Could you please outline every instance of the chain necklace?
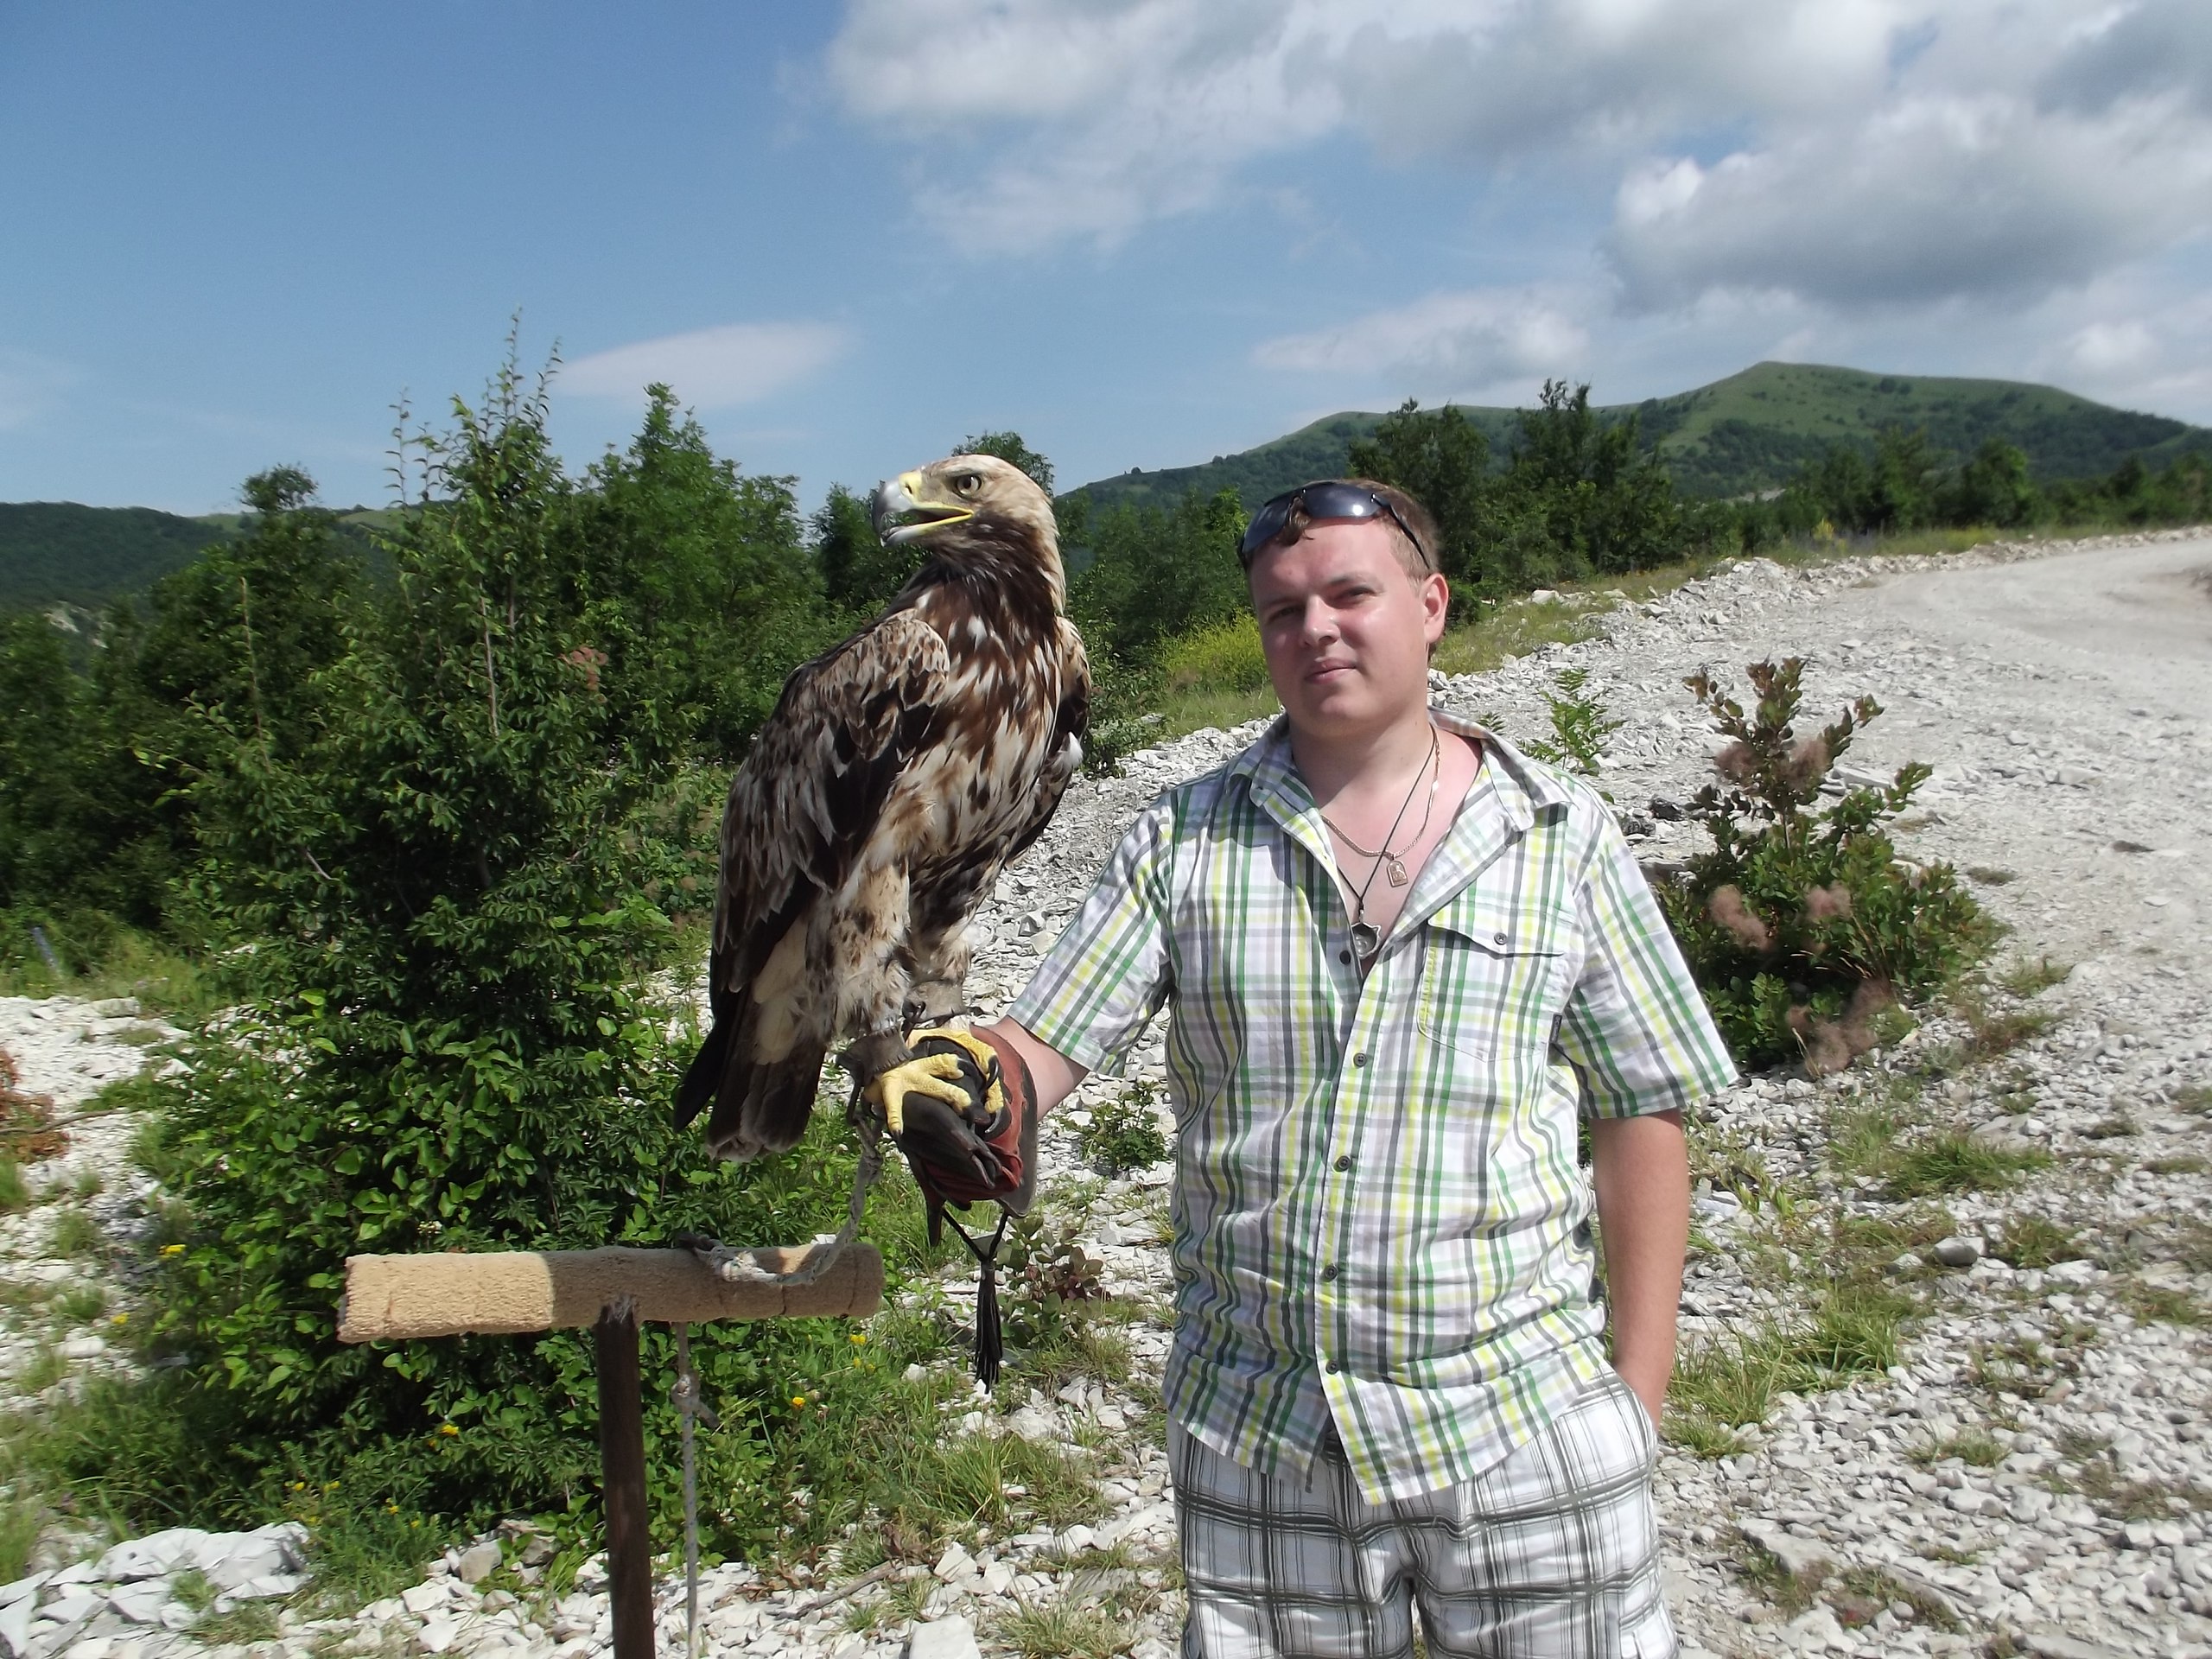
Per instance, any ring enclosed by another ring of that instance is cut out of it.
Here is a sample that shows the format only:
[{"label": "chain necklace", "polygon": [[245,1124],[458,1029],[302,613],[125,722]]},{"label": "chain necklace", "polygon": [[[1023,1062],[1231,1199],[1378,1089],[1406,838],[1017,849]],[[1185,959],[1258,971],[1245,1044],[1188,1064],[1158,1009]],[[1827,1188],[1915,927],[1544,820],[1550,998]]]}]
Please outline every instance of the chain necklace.
[{"label": "chain necklace", "polygon": [[[1390,886],[1404,887],[1412,880],[1401,853],[1393,853],[1389,847],[1419,786],[1419,771],[1383,839],[1381,850],[1371,853],[1357,843],[1323,813],[1324,824],[1357,855],[1375,861],[1365,880],[1354,894],[1351,942],[1362,967],[1380,950],[1381,931],[1364,919],[1364,902],[1377,874],[1388,867]],[[1418,845],[1428,826],[1440,782],[1440,748],[1436,728],[1431,724],[1432,750],[1421,771],[1435,770],[1421,822],[1407,849]]]}]

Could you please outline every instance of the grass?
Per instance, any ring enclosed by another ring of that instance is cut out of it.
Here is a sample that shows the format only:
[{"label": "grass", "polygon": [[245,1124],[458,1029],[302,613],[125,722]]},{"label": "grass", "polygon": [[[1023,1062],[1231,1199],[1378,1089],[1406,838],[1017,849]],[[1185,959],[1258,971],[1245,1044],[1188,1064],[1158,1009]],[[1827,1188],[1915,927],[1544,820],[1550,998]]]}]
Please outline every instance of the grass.
[{"label": "grass", "polygon": [[79,1283],[72,1285],[56,1294],[49,1306],[56,1321],[66,1327],[86,1325],[100,1317],[106,1310],[108,1299],[105,1288],[96,1285]]},{"label": "grass", "polygon": [[2144,1163],[2143,1168],[2149,1173],[2158,1175],[2196,1174],[2202,1173],[2212,1168],[2212,1163],[2203,1157],[2193,1154],[2177,1154],[2150,1159]]},{"label": "grass", "polygon": [[2212,1317],[2202,1303],[2186,1291],[2167,1287],[2148,1284],[2138,1279],[2124,1278],[2118,1284],[2115,1294],[2138,1320],[2195,1328],[2212,1322]]},{"label": "grass", "polygon": [[2083,1128],[2081,1133],[2084,1139],[2096,1141],[2131,1138],[2140,1135],[2139,1125],[2127,1113],[2122,1112],[2107,1116]]},{"label": "grass", "polygon": [[1881,1372],[1897,1363],[1903,1323],[1913,1307],[1909,1297],[1884,1286],[1841,1281],[1831,1284],[1808,1317],[1772,1319],[1719,1336],[1687,1349],[1669,1387],[1666,1434],[1670,1441],[1701,1457],[1721,1456],[1736,1448],[1733,1428],[1764,1422],[1778,1392],[1805,1394],[1844,1387],[1856,1376]]},{"label": "grass", "polygon": [[5,1575],[0,1581],[13,1582],[24,1576],[46,1518],[46,1507],[35,1499],[15,1498],[0,1506],[0,1575]]},{"label": "grass", "polygon": [[2057,1024],[2057,1014],[2050,1011],[2034,1008],[1993,1010],[1975,998],[1962,997],[1958,1000],[1958,1010],[1967,1023],[1971,1034],[1966,1048],[1968,1061],[1986,1061],[1997,1058],[2033,1039],[2045,1034]]},{"label": "grass", "polygon": [[2173,1098],[2176,1109],[2185,1113],[2200,1116],[2212,1116],[2212,1085],[2193,1083],[2180,1089]]},{"label": "grass", "polygon": [[[1945,1603],[1925,1591],[1907,1585],[1881,1568],[1855,1567],[1839,1574],[1834,1583],[1840,1593],[1834,1598],[1840,1622],[1852,1628],[1873,1621],[1882,1609],[1898,1602],[1910,1608],[1916,1619],[1933,1629],[1948,1633],[1956,1632],[1962,1627],[1955,1611]],[[1851,1616],[1841,1605],[1847,1597],[1856,1599],[1870,1609],[1862,1618]]]},{"label": "grass", "polygon": [[1027,1659],[1109,1659],[1128,1647],[1133,1637],[1128,1622],[1106,1605],[1071,1594],[1042,1604],[1021,1603],[1015,1610],[995,1621],[991,1632],[997,1643]]},{"label": "grass", "polygon": [[2045,1269],[2061,1262],[2082,1258],[2087,1253],[2076,1244],[2076,1233],[2042,1215],[2024,1211],[2008,1215],[1993,1245],[1993,1253],[2016,1269]]},{"label": "grass", "polygon": [[1909,1454],[1915,1462],[1934,1465],[1954,1458],[1976,1467],[1993,1468],[2000,1464],[2007,1454],[2006,1449],[1984,1430],[1969,1429],[1916,1449]]},{"label": "grass", "polygon": [[110,922],[84,929],[80,938],[67,925],[48,920],[42,925],[65,969],[59,975],[48,968],[29,944],[28,925],[22,926],[22,942],[10,938],[3,942],[8,958],[0,969],[0,994],[39,998],[63,995],[91,1001],[133,997],[144,1007],[189,1024],[218,1012],[227,999],[218,976],[196,958],[152,936]]},{"label": "grass", "polygon": [[1968,866],[1965,872],[1970,880],[1979,884],[1991,886],[2002,886],[2009,884],[2018,879],[2015,872],[2000,867],[1983,866]]},{"label": "grass", "polygon": [[20,1165],[11,1157],[0,1154],[0,1215],[18,1212],[30,1206],[33,1196]]},{"label": "grass", "polygon": [[1818,1563],[1794,1573],[1764,1547],[1745,1537],[1741,1540],[1736,1567],[1738,1578],[1780,1611],[1785,1618],[1793,1618],[1810,1609],[1830,1574],[1827,1563]]},{"label": "grass", "polygon": [[63,1256],[94,1258],[105,1255],[108,1241],[97,1222],[86,1211],[73,1207],[63,1209],[54,1221],[48,1246],[53,1254]]},{"label": "grass", "polygon": [[2076,1486],[2082,1496],[2107,1518],[2116,1520],[2166,1521],[2190,1511],[2212,1509],[2212,1491],[2187,1483],[2125,1480],[2109,1459],[2092,1454],[2082,1460]]},{"label": "grass", "polygon": [[2038,1398],[2058,1380],[2080,1374],[2080,1354],[2097,1333],[2090,1326],[2069,1323],[2055,1328],[2044,1338],[2010,1337],[1998,1342],[1976,1343],[1970,1351],[1968,1373],[1972,1382],[1993,1398]]},{"label": "grass", "polygon": [[2056,961],[2047,956],[2041,956],[2032,961],[2024,959],[2010,965],[1996,976],[1997,982],[2014,996],[2023,999],[2030,998],[2064,981],[2072,973],[2073,964]]},{"label": "grass", "polygon": [[1576,643],[1592,637],[1598,630],[1596,620],[1611,603],[1597,606],[1566,595],[1558,601],[1538,602],[1521,598],[1502,601],[1475,623],[1450,630],[1440,641],[1432,657],[1432,667],[1449,675],[1487,673],[1548,645]]},{"label": "grass", "polygon": [[1897,1149],[1884,1179],[1890,1191],[1898,1198],[1910,1198],[2009,1187],[2027,1172],[2047,1167],[2052,1160],[2043,1150],[1995,1147],[1969,1133],[1955,1128],[1931,1130]]}]

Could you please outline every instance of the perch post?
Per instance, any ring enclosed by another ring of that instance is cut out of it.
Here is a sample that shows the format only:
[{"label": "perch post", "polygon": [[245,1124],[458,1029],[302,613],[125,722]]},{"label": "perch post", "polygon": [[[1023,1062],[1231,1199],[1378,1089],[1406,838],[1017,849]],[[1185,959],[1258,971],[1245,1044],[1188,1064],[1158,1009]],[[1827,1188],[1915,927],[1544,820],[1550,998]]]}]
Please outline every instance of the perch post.
[{"label": "perch post", "polygon": [[[811,1317],[866,1317],[880,1308],[883,1283],[882,1259],[873,1245],[850,1243],[827,1272],[807,1284],[783,1285],[772,1279],[726,1281],[689,1250],[616,1247],[572,1252],[360,1255],[347,1257],[338,1335],[346,1343],[472,1334],[519,1334],[589,1325],[594,1328],[609,1586],[615,1659],[652,1659],[655,1644],[645,1478],[639,1326],[644,1319],[679,1323]],[[793,1273],[818,1245],[749,1252],[764,1276]]]}]

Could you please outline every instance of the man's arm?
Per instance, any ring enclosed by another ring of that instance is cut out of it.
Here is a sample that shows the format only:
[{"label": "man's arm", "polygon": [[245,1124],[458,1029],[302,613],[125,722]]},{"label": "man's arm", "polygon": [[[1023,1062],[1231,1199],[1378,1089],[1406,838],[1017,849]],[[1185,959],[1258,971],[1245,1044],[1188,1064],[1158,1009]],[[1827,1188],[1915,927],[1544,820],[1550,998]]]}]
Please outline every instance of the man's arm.
[{"label": "man's arm", "polygon": [[1002,1020],[987,1028],[990,1034],[1014,1049],[1027,1064],[1034,1092],[1037,1115],[1039,1122],[1080,1084],[1088,1071],[1011,1020]]},{"label": "man's arm", "polygon": [[1677,1313],[1688,1231],[1689,1185],[1686,1136],[1680,1111],[1662,1111],[1638,1116],[1596,1119],[1591,1122],[1594,1186],[1601,1234],[1616,1369],[1638,1395],[1655,1424],[1660,1421],[1675,1357]]}]

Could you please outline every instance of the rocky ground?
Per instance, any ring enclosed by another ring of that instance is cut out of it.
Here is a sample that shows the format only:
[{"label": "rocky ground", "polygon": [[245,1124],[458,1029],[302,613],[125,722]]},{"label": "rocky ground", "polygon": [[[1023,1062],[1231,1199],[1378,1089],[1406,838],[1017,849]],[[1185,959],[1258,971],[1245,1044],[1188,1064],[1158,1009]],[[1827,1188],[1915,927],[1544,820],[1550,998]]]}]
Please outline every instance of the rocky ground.
[{"label": "rocky ground", "polygon": [[[1955,862],[2012,931],[1999,960],[2023,972],[1834,1077],[1757,1077],[1729,1093],[1697,1128],[1698,1230],[1682,1319],[1692,1356],[1756,1352],[1762,1335],[1800,1329],[1836,1241],[1905,1241],[1881,1271],[1912,1311],[1894,1357],[1736,1417],[1712,1389],[1657,1470],[1669,1590],[1688,1654],[2212,1655],[2212,1371],[2206,1368],[2212,1269],[2206,1138],[2212,1130],[2212,892],[2203,830],[2212,785],[2212,542],[2158,535],[1920,560],[1853,560],[1796,569],[1751,561],[1639,605],[1590,596],[1592,638],[1436,686],[1437,701],[1522,737],[1545,730],[1542,695],[1572,665],[1620,718],[1603,778],[1655,864],[1694,851],[1700,831],[1663,815],[1704,782],[1713,743],[1680,679],[1703,664],[1734,678],[1753,657],[1804,656],[1811,715],[1869,692],[1887,709],[1844,765],[1869,777],[1917,758],[1937,768],[1901,837],[1910,857]],[[1094,1078],[1047,1130],[1048,1214],[1102,1264],[1106,1287],[1151,1311],[1126,1330],[1128,1367],[1043,1395],[977,1402],[950,1428],[1088,1446],[1106,1512],[1092,1527],[969,1540],[931,1564],[772,1588],[738,1566],[709,1573],[702,1595],[709,1651],[865,1656],[1115,1651],[1160,1659],[1175,1649],[1172,1502],[1152,1410],[1166,1339],[1163,1165],[1112,1179],[1081,1171],[1102,1130],[1155,1110],[1133,1086],[1160,1074],[1157,1031],[1122,1078]],[[0,1366],[20,1392],[109,1362],[100,1322],[130,1311],[92,1269],[77,1212],[118,1230],[143,1227],[147,1200],[121,1156],[128,1125],[88,1119],[64,1159],[29,1172],[42,1202],[0,1223]],[[206,1557],[245,1594],[278,1591],[285,1539],[208,1542],[166,1535],[125,1559],[102,1540],[47,1541],[46,1575],[0,1590],[0,1645],[14,1655],[145,1659],[196,1648],[174,1594],[181,1561]],[[344,1620],[286,1620],[282,1650],[593,1654],[609,1640],[602,1574],[593,1562],[560,1599],[533,1595],[533,1541],[520,1534],[450,1554],[405,1594]],[[988,1011],[1016,989],[1140,804],[1234,753],[1258,729],[1198,734],[1132,758],[1122,777],[1080,785],[986,913],[971,990]],[[0,1001],[0,1041],[63,1109],[139,1058],[149,1028],[123,1007]],[[1943,1138],[1996,1160],[1987,1184],[1901,1193],[1891,1160]],[[681,1644],[680,1585],[663,1584],[664,1642]]]}]

